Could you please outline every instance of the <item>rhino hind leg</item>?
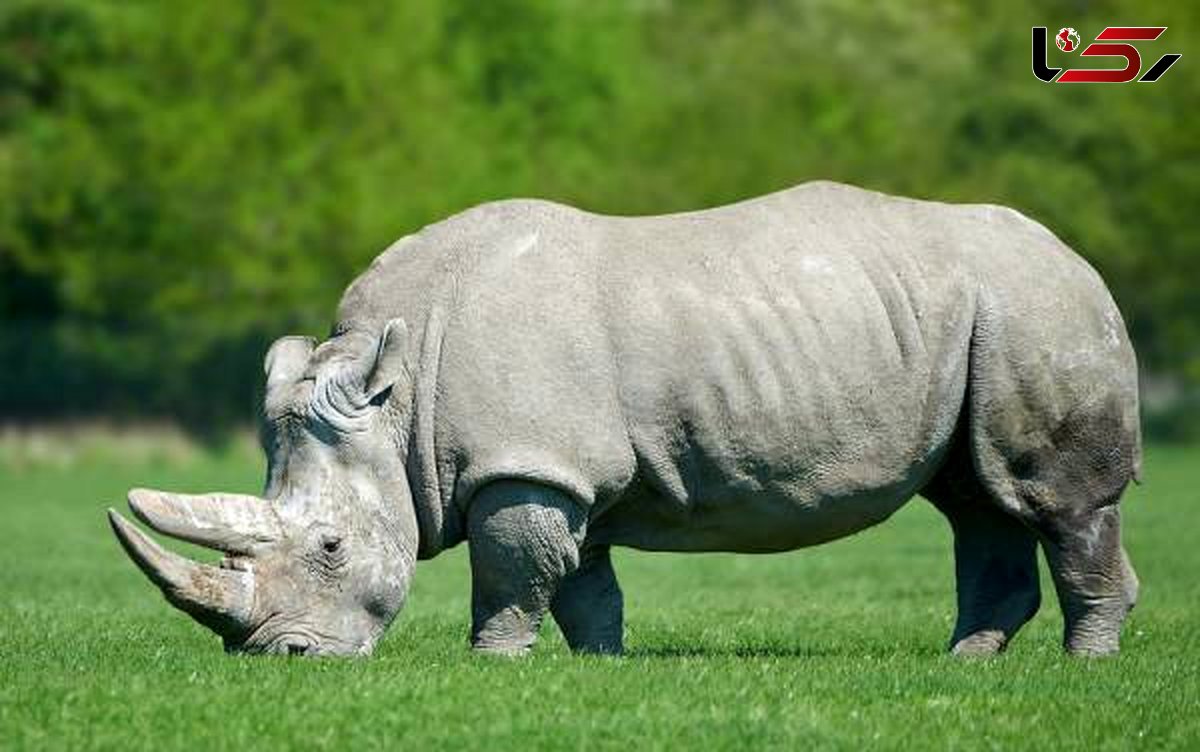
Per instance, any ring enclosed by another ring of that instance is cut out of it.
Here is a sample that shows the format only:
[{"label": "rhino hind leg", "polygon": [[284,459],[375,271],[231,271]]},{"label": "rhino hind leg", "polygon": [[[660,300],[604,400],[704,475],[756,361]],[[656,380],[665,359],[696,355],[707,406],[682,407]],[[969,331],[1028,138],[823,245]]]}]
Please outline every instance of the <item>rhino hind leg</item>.
[{"label": "rhino hind leg", "polygon": [[1002,652],[1020,628],[1038,612],[1041,600],[1037,564],[1037,538],[1019,522],[976,502],[969,511],[964,510],[951,517],[955,533],[955,550],[958,604],[958,616],[951,642],[951,651],[957,655],[989,655]]},{"label": "rhino hind leg", "polygon": [[1032,530],[989,500],[983,487],[974,479],[968,458],[960,457],[957,466],[948,467],[937,481],[923,492],[947,518],[953,529],[958,616],[949,645],[952,654],[967,656],[984,656],[998,654],[1006,648],[1020,628],[1037,613],[1041,600],[1037,561],[1037,536]]},{"label": "rhino hind leg", "polygon": [[470,500],[467,517],[472,579],[472,647],[479,652],[507,655],[523,655],[534,645],[542,621],[563,581],[578,568],[586,523],[584,508],[564,492],[541,484],[514,480],[501,480],[488,483]]},{"label": "rhino hind leg", "polygon": [[1026,414],[1023,424],[1034,427],[1016,439],[1013,432],[994,431],[980,443],[992,451],[977,454],[986,469],[982,475],[1001,508],[1012,511],[1038,534],[1053,578],[1064,619],[1064,646],[1071,654],[1104,655],[1118,652],[1120,630],[1137,597],[1138,580],[1122,546],[1119,501],[1128,483],[1136,477],[1140,447],[1135,418],[1135,399],[1113,396],[1058,411],[1048,410],[1036,417]]},{"label": "rhino hind leg", "polygon": [[1082,655],[1106,655],[1118,652],[1121,626],[1137,601],[1138,579],[1120,542],[1120,512],[1115,503],[1098,509],[1073,523],[1069,529],[1044,538],[1043,544],[1053,577],[1064,617],[1064,646],[1071,653]]},{"label": "rhino hind leg", "polygon": [[563,580],[551,605],[552,613],[571,649],[577,652],[609,654],[620,654],[623,648],[623,597],[612,565],[609,547],[605,545],[584,545],[578,569]]},{"label": "rhino hind leg", "polygon": [[1121,541],[1121,520],[1119,501],[1129,481],[1136,476],[1135,457],[1139,455],[1137,430],[1126,427],[1115,399],[1089,409],[1071,411],[1049,436],[1052,449],[1027,451],[1011,463],[1017,496],[1032,513],[1052,575],[1064,617],[1064,647],[1073,654],[1104,655],[1118,652],[1120,629],[1137,599],[1138,581]]}]

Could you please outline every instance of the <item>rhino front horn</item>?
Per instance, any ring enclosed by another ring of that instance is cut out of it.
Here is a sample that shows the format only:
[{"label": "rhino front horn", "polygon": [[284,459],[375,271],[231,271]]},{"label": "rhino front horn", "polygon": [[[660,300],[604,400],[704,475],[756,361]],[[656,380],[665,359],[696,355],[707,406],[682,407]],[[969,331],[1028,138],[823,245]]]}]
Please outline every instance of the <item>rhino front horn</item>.
[{"label": "rhino front horn", "polygon": [[235,636],[249,627],[254,582],[252,573],[200,564],[166,550],[110,508],[107,515],[115,534],[125,551],[146,576],[160,588],[168,601],[223,637]]}]

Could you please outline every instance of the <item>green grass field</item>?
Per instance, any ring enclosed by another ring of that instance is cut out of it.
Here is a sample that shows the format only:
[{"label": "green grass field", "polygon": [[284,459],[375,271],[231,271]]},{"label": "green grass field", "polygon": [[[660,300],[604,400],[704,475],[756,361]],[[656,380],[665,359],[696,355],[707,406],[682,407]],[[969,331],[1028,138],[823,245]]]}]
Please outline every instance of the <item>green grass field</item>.
[{"label": "green grass field", "polygon": [[411,600],[371,660],[321,660],[226,657],[215,637],[169,606],[118,549],[101,512],[136,484],[187,490],[257,490],[262,469],[244,452],[166,460],[79,461],[63,466],[0,467],[0,749],[374,747],[400,749],[585,747],[731,749],[747,747],[890,748],[1197,749],[1200,745],[1200,450],[1152,447],[1147,454],[1147,484],[1126,497],[1126,543],[1143,581],[1142,600],[1127,626],[1119,658],[1093,661],[1066,658],[1059,649],[1061,620],[1051,586],[1043,571],[1044,607],[1004,657],[963,663],[942,653],[954,618],[951,542],[946,524],[929,505],[917,499],[886,524],[846,541],[793,554],[757,557],[620,552],[616,565],[626,596],[628,655],[620,658],[574,658],[551,623],[534,655],[520,660],[475,657],[466,646],[469,589],[465,546],[419,567]]}]

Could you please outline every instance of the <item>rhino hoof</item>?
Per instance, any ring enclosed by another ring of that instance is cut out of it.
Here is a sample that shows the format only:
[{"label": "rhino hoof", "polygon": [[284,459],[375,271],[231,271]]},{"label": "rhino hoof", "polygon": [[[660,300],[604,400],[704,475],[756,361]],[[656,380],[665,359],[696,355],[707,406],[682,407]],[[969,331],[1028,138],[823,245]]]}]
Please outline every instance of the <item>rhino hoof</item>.
[{"label": "rhino hoof", "polygon": [[1003,652],[1006,647],[1007,641],[1003,632],[999,630],[984,630],[970,635],[958,641],[951,649],[951,653],[956,656],[967,657],[987,657],[997,655]]}]

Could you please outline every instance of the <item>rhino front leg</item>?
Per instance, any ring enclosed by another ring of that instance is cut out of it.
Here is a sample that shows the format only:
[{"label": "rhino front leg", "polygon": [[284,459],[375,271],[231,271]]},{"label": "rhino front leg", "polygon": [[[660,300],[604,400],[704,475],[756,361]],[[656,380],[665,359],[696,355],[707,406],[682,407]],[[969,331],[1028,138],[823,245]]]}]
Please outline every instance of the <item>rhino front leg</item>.
[{"label": "rhino front leg", "polygon": [[623,649],[623,598],[611,561],[609,545],[584,545],[579,568],[565,579],[551,605],[553,615],[572,650],[577,652],[619,654]]},{"label": "rhino front leg", "polygon": [[563,580],[578,568],[586,520],[582,507],[566,494],[548,486],[520,481],[497,481],[486,486],[472,499],[468,513],[468,529],[472,574],[472,645],[477,651],[510,655],[525,654],[534,643],[543,618]]}]

